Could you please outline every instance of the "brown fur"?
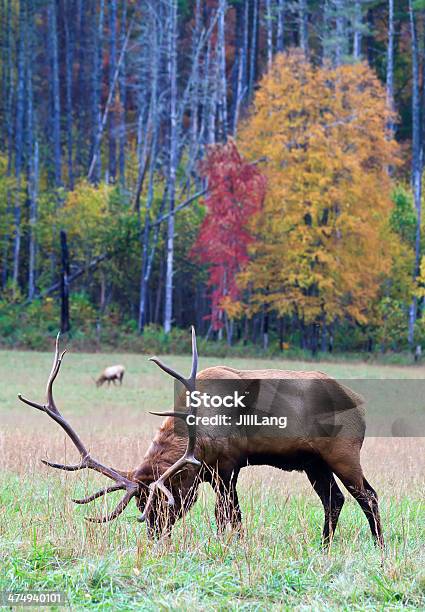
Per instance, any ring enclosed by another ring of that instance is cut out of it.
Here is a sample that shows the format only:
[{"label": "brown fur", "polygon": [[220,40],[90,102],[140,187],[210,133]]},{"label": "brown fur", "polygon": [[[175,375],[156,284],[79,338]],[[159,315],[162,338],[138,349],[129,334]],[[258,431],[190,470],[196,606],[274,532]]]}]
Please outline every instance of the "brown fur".
[{"label": "brown fur", "polygon": [[[296,470],[304,471],[322,502],[325,513],[325,524],[323,530],[323,539],[326,544],[331,540],[344,502],[344,497],[335,480],[334,475],[338,477],[360,505],[367,518],[374,538],[382,546],[383,541],[376,493],[364,477],[360,462],[360,451],[364,437],[364,417],[362,398],[321,372],[297,372],[277,370],[238,370],[222,366],[206,369],[198,374],[197,380],[220,379],[291,379],[324,380],[333,386],[342,402],[351,401],[355,407],[348,421],[347,430],[344,436],[315,438],[306,439],[302,437],[269,439],[261,436],[246,438],[224,438],[198,437],[195,455],[202,463],[202,469],[188,466],[168,483],[177,503],[168,513],[163,513],[163,500],[159,497],[147,520],[150,532],[159,534],[170,530],[175,520],[190,508],[196,498],[198,484],[203,481],[208,482],[213,486],[217,495],[216,516],[218,530],[223,531],[229,523],[235,529],[240,529],[241,517],[236,488],[237,479],[241,468],[250,465],[269,465],[288,471]],[[131,478],[142,484],[141,494],[136,501],[142,511],[147,495],[147,486],[183,455],[186,442],[175,434],[174,418],[167,417],[163,422],[149,448],[140,467],[131,473]],[[356,426],[353,431],[363,430],[362,436],[350,435],[350,418]]]}]

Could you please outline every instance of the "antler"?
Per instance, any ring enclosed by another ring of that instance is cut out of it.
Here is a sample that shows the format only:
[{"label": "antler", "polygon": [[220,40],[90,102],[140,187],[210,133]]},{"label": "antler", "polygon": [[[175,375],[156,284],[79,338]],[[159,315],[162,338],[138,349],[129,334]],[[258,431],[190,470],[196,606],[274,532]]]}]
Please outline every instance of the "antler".
[{"label": "antler", "polygon": [[[187,418],[190,414],[196,416],[196,407],[191,405],[190,413],[176,412],[151,412],[151,414],[159,416],[168,416],[182,419],[186,423],[188,430],[188,440],[186,450],[182,457],[171,466],[155,481],[149,485],[150,492],[142,516],[138,519],[141,523],[145,521],[153,503],[154,498],[158,490],[162,491],[166,496],[170,507],[176,503],[170,490],[166,487],[164,483],[188,464],[199,467],[202,463],[196,459],[194,454],[196,443],[196,424],[191,425],[187,423]],[[176,371],[163,363],[156,357],[149,359],[157,364],[160,368],[182,383],[190,393],[196,389],[196,379],[198,363],[198,358],[195,328],[192,325],[192,365],[190,377],[186,378]]]},{"label": "antler", "polygon": [[77,449],[81,457],[81,462],[76,465],[69,465],[54,463],[44,460],[42,462],[51,467],[67,471],[75,471],[87,468],[92,469],[102,474],[115,481],[115,485],[101,489],[89,497],[82,499],[72,499],[76,504],[86,504],[101,496],[113,491],[122,490],[126,490],[126,493],[114,510],[108,515],[97,518],[86,518],[92,522],[103,523],[114,519],[121,514],[132,498],[137,494],[139,487],[135,481],[130,480],[118,471],[103,465],[91,457],[88,451],[77,434],[60,413],[56,406],[53,395],[53,385],[60,369],[65,352],[59,353],[59,341],[60,333],[57,334],[55,353],[51,372],[47,382],[46,395],[46,404],[40,404],[27,399],[20,394],[17,396],[21,401],[35,408],[44,412],[60,425],[70,438]]}]

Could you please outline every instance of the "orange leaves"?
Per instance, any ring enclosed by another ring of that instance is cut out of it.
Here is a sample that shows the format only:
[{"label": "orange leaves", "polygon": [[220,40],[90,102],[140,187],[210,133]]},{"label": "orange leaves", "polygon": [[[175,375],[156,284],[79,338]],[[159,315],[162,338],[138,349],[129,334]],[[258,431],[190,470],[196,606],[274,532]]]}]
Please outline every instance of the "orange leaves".
[{"label": "orange leaves", "polygon": [[386,168],[397,163],[397,144],[388,137],[387,128],[390,118],[394,121],[387,108],[385,92],[374,74],[365,64],[347,65],[339,67],[314,67],[298,52],[278,56],[269,73],[264,76],[254,100],[252,113],[240,132],[240,149],[251,159],[268,158],[261,168],[267,179],[267,194],[263,211],[255,216],[254,232],[258,239],[251,247],[252,258],[240,282],[245,286],[251,285],[256,292],[255,301],[267,304],[279,312],[296,312],[307,322],[314,322],[320,315],[328,320],[346,316],[365,324],[373,301],[377,297],[382,280],[390,271],[392,259],[390,242],[398,239],[387,230],[392,204],[390,195],[392,186]]}]

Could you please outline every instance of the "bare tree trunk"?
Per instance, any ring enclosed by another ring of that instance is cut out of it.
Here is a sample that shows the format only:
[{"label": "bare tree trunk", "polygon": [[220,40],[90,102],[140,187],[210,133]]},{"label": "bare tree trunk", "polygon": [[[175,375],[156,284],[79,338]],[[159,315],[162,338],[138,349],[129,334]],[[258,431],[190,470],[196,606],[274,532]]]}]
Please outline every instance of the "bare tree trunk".
[{"label": "bare tree trunk", "polygon": [[241,105],[246,94],[248,87],[248,45],[249,23],[249,3],[245,3],[243,15],[243,30],[242,43],[238,50],[238,63],[237,68],[235,96],[233,118],[232,135],[236,137]]},{"label": "bare tree trunk", "polygon": [[151,48],[150,60],[151,68],[151,99],[150,104],[151,128],[153,132],[149,165],[149,176],[148,191],[146,203],[142,244],[141,271],[138,327],[140,332],[142,332],[146,323],[146,313],[148,286],[150,274],[150,270],[148,254],[151,224],[150,219],[151,208],[154,196],[154,182],[157,154],[158,139],[160,126],[159,121],[158,96],[160,40],[158,40],[158,28],[155,28],[155,20],[153,20],[150,34]]},{"label": "bare tree trunk", "polygon": [[[12,31],[11,6],[13,0],[8,0],[6,11],[7,52],[5,57],[6,65],[5,69],[6,73],[5,78],[5,84],[7,93],[5,118],[6,122],[7,152],[7,166],[6,175],[8,178],[12,175],[13,167],[13,97],[14,89],[12,48],[13,44]],[[2,271],[2,288],[6,286],[9,274],[9,249],[10,233],[9,235],[11,208],[12,208],[11,197],[11,190],[7,188],[6,201],[7,229],[4,236]]]},{"label": "bare tree trunk", "polygon": [[177,0],[170,0],[169,20],[168,29],[168,72],[170,87],[170,152],[168,186],[169,204],[169,209],[170,215],[168,219],[167,238],[167,249],[166,272],[164,318],[164,329],[165,333],[169,333],[171,329],[173,317],[173,284],[174,262],[174,237],[175,219],[174,214],[178,143],[177,142],[178,133],[177,122],[177,34]]},{"label": "bare tree trunk", "polygon": [[256,77],[257,51],[258,22],[259,0],[253,0],[252,32],[250,54],[250,61],[249,82],[248,89],[250,98],[252,95],[255,81]]},{"label": "bare tree trunk", "polygon": [[104,111],[101,116],[101,120],[98,127],[93,149],[93,153],[87,177],[89,181],[92,179],[96,167],[100,158],[100,146],[104,130],[107,122],[113,99],[121,65],[124,57],[132,29],[133,22],[131,22],[128,28],[126,38],[121,51],[119,60],[109,89],[108,98],[106,102]]},{"label": "bare tree trunk", "polygon": [[335,10],[336,14],[335,18],[336,22],[336,33],[335,56],[335,65],[340,66],[343,62],[345,58],[346,54],[346,47],[347,39],[346,41],[347,34],[345,26],[346,20],[345,11],[346,7],[345,4],[345,0],[335,0]]},{"label": "bare tree trunk", "polygon": [[269,345],[269,313],[267,309],[267,307],[265,307],[263,313],[263,331],[263,350],[267,352]]},{"label": "bare tree trunk", "polygon": [[325,63],[331,59],[332,48],[331,39],[331,9],[330,2],[333,0],[324,0],[321,34],[322,52],[322,63]]},{"label": "bare tree trunk", "polygon": [[69,10],[73,16],[73,23],[75,19],[76,39],[79,45],[76,45],[76,52],[78,69],[76,77],[76,94],[74,102],[76,110],[76,122],[79,128],[74,132],[75,142],[74,168],[80,172],[87,164],[85,157],[86,132],[88,128],[87,119],[87,106],[84,94],[86,90],[87,76],[87,52],[91,40],[91,36],[87,37],[86,27],[89,7],[92,13],[96,13],[96,8],[97,0],[90,2],[83,0],[77,0],[73,8],[73,0],[63,0],[63,4],[69,5]]},{"label": "bare tree trunk", "polygon": [[[119,86],[120,94],[120,119],[119,142],[119,171],[120,181],[122,185],[125,185],[125,171],[126,149],[126,116],[127,94],[127,83],[126,60],[126,53],[124,53],[121,69]],[[125,45],[126,26],[127,18],[127,0],[123,0],[121,22],[121,48]]]},{"label": "bare tree trunk", "polygon": [[164,264],[164,260],[161,256],[159,270],[159,276],[157,289],[156,294],[155,310],[154,317],[154,323],[157,324],[160,319],[160,310],[163,284]]},{"label": "bare tree trunk", "polygon": [[266,10],[265,20],[266,20],[267,49],[267,65],[269,71],[272,65],[273,55],[273,19],[271,5],[271,0],[265,0]]},{"label": "bare tree trunk", "polygon": [[[412,70],[412,134],[413,138],[412,151],[412,184],[417,220],[415,243],[415,259],[413,275],[415,280],[418,276],[420,271],[421,241],[421,216],[422,182],[423,165],[422,154],[422,139],[419,82],[420,77],[419,70],[419,53],[417,35],[416,21],[413,6],[413,0],[409,0],[409,13],[411,36]],[[409,345],[413,348],[414,340],[414,336],[417,313],[417,299],[415,295],[409,310],[409,320],[408,337]]]},{"label": "bare tree trunk", "polygon": [[[115,93],[115,86],[113,86],[116,70],[116,46],[117,24],[117,0],[110,0],[109,3],[109,59],[109,87],[113,92],[113,98]],[[116,118],[114,108],[114,104],[111,104],[109,115],[109,180],[114,184],[116,177]]]},{"label": "bare tree trunk", "polygon": [[34,299],[35,294],[36,272],[36,257],[37,247],[35,231],[37,223],[37,208],[38,192],[39,170],[39,148],[38,141],[35,141],[34,148],[32,166],[32,172],[30,188],[29,230],[29,244],[28,295],[28,299],[30,300]]},{"label": "bare tree trunk", "polygon": [[355,61],[359,61],[361,58],[362,36],[363,15],[362,14],[362,0],[356,0],[354,4],[354,24],[353,31],[354,29],[353,52],[353,57]]},{"label": "bare tree trunk", "polygon": [[217,57],[212,58],[212,49],[211,51],[211,58],[209,63],[210,67],[210,71],[208,76],[209,90],[208,89],[209,96],[207,99],[207,106],[208,110],[207,115],[207,143],[211,144],[215,143],[216,137],[216,126],[217,104],[217,88],[218,72]]},{"label": "bare tree trunk", "polygon": [[24,134],[25,91],[25,50],[26,28],[26,20],[25,5],[22,1],[19,6],[19,32],[18,55],[17,90],[16,113],[15,140],[15,170],[16,188],[14,214],[14,246],[13,269],[13,288],[14,292],[17,290],[19,279],[21,240],[21,176],[23,160]]},{"label": "bare tree trunk", "polygon": [[65,12],[64,17],[65,41],[66,82],[66,120],[67,142],[67,154],[68,176],[68,188],[72,191],[74,187],[73,153],[73,120],[72,113],[73,105],[72,100],[73,60],[74,46],[73,35],[71,31],[70,24],[71,20],[68,12]]},{"label": "bare tree trunk", "polygon": [[98,21],[95,25],[93,35],[94,41],[93,56],[92,91],[92,121],[93,125],[92,134],[91,159],[92,169],[88,174],[89,181],[92,177],[95,183],[100,182],[101,168],[101,160],[99,152],[100,142],[100,136],[102,132],[101,95],[102,50],[103,40],[104,16],[104,0],[100,0]]},{"label": "bare tree trunk", "polygon": [[67,243],[67,236],[65,230],[60,230],[61,252],[61,324],[60,328],[62,333],[67,333],[70,329],[69,306],[69,276],[70,272],[69,265],[69,255]]},{"label": "bare tree trunk", "polygon": [[[191,56],[192,68],[192,72],[187,87],[189,91],[190,99],[190,105],[189,152],[189,159],[185,169],[187,189],[190,187],[192,173],[198,158],[202,134],[202,127],[199,123],[200,118],[199,114],[200,108],[201,84],[200,72],[202,40],[201,0],[196,0],[195,9],[195,25],[192,37],[192,52]],[[185,105],[183,100],[180,111],[179,125],[183,125]]]},{"label": "bare tree trunk", "polygon": [[[387,59],[386,84],[387,106],[391,111],[395,111],[394,102],[394,38],[395,34],[394,27],[394,0],[388,0],[388,36]],[[393,136],[395,128],[393,120],[392,119],[388,127]]]},{"label": "bare tree trunk", "polygon": [[60,187],[62,183],[61,138],[61,111],[60,92],[59,69],[57,27],[56,0],[50,0],[48,12],[48,16],[50,36],[49,35],[51,69],[52,105],[53,109],[52,118],[52,135],[54,159],[54,179],[55,187]]},{"label": "bare tree trunk", "polygon": [[28,176],[27,185],[29,209],[29,246],[28,269],[28,299],[32,300],[35,293],[35,276],[36,242],[35,231],[36,227],[37,217],[38,177],[39,155],[38,143],[35,139],[34,132],[35,128],[34,113],[33,78],[34,36],[34,18],[33,7],[29,5],[27,17],[28,18],[26,44],[26,60],[25,58],[27,91],[26,90],[27,108],[26,118],[27,136],[27,168]]},{"label": "bare tree trunk", "polygon": [[220,93],[218,97],[218,114],[220,119],[221,135],[223,142],[227,141],[228,118],[227,111],[227,91],[226,68],[226,57],[225,34],[225,18],[227,7],[227,0],[220,0],[219,8],[218,31],[218,48],[217,52],[218,56],[220,87]]},{"label": "bare tree trunk", "polygon": [[284,39],[285,17],[285,0],[277,0],[277,33],[276,46],[277,52],[282,52],[284,49]]},{"label": "bare tree trunk", "polygon": [[[1,71],[1,90],[4,97],[7,91],[7,83],[8,79],[7,74],[7,55],[8,35],[7,10],[5,0],[1,0],[0,7],[0,43],[1,57],[0,61]],[[7,121],[6,116],[7,112],[6,110],[7,104],[0,103],[0,147],[2,150],[6,150],[7,136]]]},{"label": "bare tree trunk", "polygon": [[308,28],[308,13],[307,0],[299,0],[299,44],[304,54],[308,57],[309,53]]}]

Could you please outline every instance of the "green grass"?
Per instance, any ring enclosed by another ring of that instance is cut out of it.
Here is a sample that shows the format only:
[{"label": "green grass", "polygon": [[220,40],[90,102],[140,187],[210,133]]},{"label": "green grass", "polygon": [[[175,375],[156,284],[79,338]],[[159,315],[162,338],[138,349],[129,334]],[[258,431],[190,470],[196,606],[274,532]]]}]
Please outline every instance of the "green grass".
[{"label": "green grass", "polygon": [[[333,545],[328,553],[320,548],[320,535],[323,519],[321,504],[302,474],[287,474],[265,466],[242,470],[239,491],[244,519],[244,535],[238,539],[230,534],[218,539],[215,529],[212,490],[203,484],[201,497],[186,519],[178,524],[170,541],[152,545],[146,538],[144,526],[137,522],[137,510],[133,504],[116,522],[103,526],[88,524],[83,517],[102,510],[102,500],[94,507],[76,507],[69,499],[93,489],[103,478],[87,473],[57,473],[40,464],[39,459],[47,455],[55,461],[75,454],[55,423],[44,415],[16,401],[19,390],[32,399],[42,400],[52,355],[22,352],[0,352],[2,379],[0,390],[0,530],[0,590],[49,589],[65,591],[73,609],[154,610],[257,610],[328,609],[332,610],[425,609],[425,455],[421,439],[367,439],[362,459],[367,477],[378,491],[387,546],[384,556],[373,546],[365,518],[348,493]],[[167,409],[171,404],[173,388],[171,381],[142,355],[67,355],[57,385],[56,401],[97,458],[118,467],[129,467],[140,462],[159,420],[143,413],[150,409]],[[410,368],[322,363],[318,368],[338,377],[402,378],[424,376],[423,368]],[[125,363],[127,371],[123,387],[97,390],[90,378],[111,363]],[[228,365],[306,369],[312,367],[305,364],[238,360],[225,360]],[[168,362],[185,372],[189,366],[188,357],[167,357]],[[215,364],[217,360],[201,360],[201,367]],[[107,501],[111,507],[116,498]]]}]

